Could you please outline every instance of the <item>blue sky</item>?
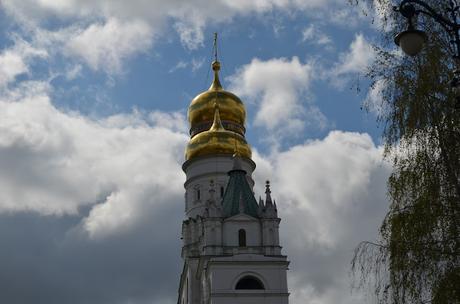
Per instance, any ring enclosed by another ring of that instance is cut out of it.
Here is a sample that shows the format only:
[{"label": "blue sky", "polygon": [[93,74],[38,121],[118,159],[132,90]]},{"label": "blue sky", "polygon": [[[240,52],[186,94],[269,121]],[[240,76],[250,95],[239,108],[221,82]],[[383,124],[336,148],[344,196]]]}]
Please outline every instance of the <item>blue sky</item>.
[{"label": "blue sky", "polygon": [[[369,43],[376,38],[376,32],[370,27],[371,19],[358,14],[360,9],[339,5],[337,7],[345,11],[347,20],[331,22],[332,16],[314,18],[302,11],[273,9],[250,17],[236,14],[230,21],[214,22],[201,29],[200,37],[192,47],[183,42],[174,27],[166,21],[158,38],[136,36],[132,39],[153,39],[135,49],[127,51],[127,55],[114,54],[124,58],[115,72],[109,62],[97,63],[97,67],[81,52],[71,56],[67,53],[54,52],[45,60],[30,60],[31,71],[26,74],[18,74],[16,80],[38,79],[43,80],[47,79],[53,88],[52,101],[58,108],[74,110],[87,114],[102,116],[131,111],[135,108],[141,110],[179,111],[185,114],[190,100],[198,93],[208,87],[210,79],[210,65],[212,58],[213,32],[219,32],[219,57],[223,64],[222,76],[225,84],[229,88],[228,77],[234,75],[254,58],[265,61],[275,58],[291,59],[296,56],[302,64],[316,65],[305,93],[299,99],[310,99],[327,118],[327,125],[322,128],[308,127],[297,140],[322,138],[331,130],[336,129],[355,132],[368,132],[376,142],[380,138],[374,116],[360,109],[366,93],[357,93],[356,86],[366,92],[368,83],[362,73],[348,72],[337,76],[320,74],[333,72],[334,66],[341,64],[341,58],[351,51],[350,46],[359,34]],[[3,50],[13,46],[16,39],[38,39],[6,12],[3,10],[1,42]],[[47,30],[56,31],[75,26],[76,19],[56,16],[48,12],[51,15],[38,21]],[[257,109],[253,103],[247,103],[250,124]],[[96,25],[104,27],[104,20],[100,17],[92,17]],[[79,74],[68,80],[64,73],[73,70]],[[249,135],[256,137],[259,130],[253,128]],[[83,18],[78,18],[80,23],[89,23]],[[303,36],[309,30],[310,36]],[[323,43],[317,41],[326,37]]]},{"label": "blue sky", "polygon": [[[282,216],[281,235],[284,251],[291,260],[289,283],[292,303],[368,303],[360,292],[350,293],[349,263],[353,249],[361,240],[374,239],[386,209],[385,184],[390,168],[383,160],[379,129],[375,119],[380,103],[378,88],[371,90],[364,73],[375,56],[371,44],[378,42],[379,16],[370,5],[353,6],[342,0],[174,1],[143,1],[3,0],[0,4],[0,227],[0,248],[8,248],[0,256],[0,282],[7,292],[0,292],[0,303],[174,303],[180,268],[180,227],[183,216],[183,152],[188,139],[187,108],[194,96],[208,88],[212,77],[211,70],[213,33],[218,32],[219,57],[224,87],[241,97],[247,108],[247,138],[254,150],[256,195],[263,193],[264,180],[269,179]],[[366,99],[370,105],[370,113],[360,108]]]}]

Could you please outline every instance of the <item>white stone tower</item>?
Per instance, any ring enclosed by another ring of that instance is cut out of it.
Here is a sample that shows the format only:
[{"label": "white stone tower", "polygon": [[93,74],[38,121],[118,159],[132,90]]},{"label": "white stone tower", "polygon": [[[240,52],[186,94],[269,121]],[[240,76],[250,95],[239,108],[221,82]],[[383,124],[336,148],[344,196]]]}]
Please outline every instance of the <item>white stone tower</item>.
[{"label": "white stone tower", "polygon": [[256,164],[251,159],[251,150],[245,139],[245,107],[237,96],[222,89],[218,75],[220,64],[216,59],[212,65],[214,72],[214,79],[210,88],[192,100],[188,113],[191,138],[186,151],[186,160],[182,167],[186,174],[185,191],[185,219],[182,226],[182,236],[183,242],[182,255],[184,265],[179,287],[178,304],[288,304],[288,295],[286,272],[289,264],[287,257],[281,254],[278,229],[280,221],[277,215],[276,203],[271,199],[269,182],[267,182],[265,200],[255,201],[253,190],[254,181],[251,176]]}]

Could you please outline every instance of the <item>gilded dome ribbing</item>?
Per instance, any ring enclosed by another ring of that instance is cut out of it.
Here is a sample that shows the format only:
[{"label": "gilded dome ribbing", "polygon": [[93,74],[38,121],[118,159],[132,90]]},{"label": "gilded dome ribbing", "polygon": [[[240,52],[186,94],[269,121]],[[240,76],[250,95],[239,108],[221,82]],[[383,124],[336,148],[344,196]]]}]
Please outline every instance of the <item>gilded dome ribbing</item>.
[{"label": "gilded dome ribbing", "polygon": [[200,156],[209,155],[233,155],[237,151],[239,156],[242,157],[251,158],[252,153],[248,144],[243,136],[235,132],[227,130],[224,128],[220,119],[219,109],[216,103],[214,114],[214,119],[211,128],[192,137],[187,146],[185,156],[187,160]]},{"label": "gilded dome ribbing", "polygon": [[220,69],[220,64],[218,61],[214,61],[212,65],[214,73],[214,78],[213,82],[208,90],[200,94],[193,99],[189,107],[188,115],[190,126],[190,134],[193,136],[208,129],[212,124],[214,113],[214,103],[217,103],[220,110],[220,115],[223,126],[227,129],[238,133],[244,136],[245,130],[244,125],[245,123],[246,113],[244,105],[238,97],[232,93],[224,90],[220,82],[218,73]]},{"label": "gilded dome ribbing", "polygon": [[190,132],[191,138],[187,146],[185,155],[186,161],[195,157],[207,155],[232,155],[236,152],[242,157],[251,158],[252,153],[250,148],[244,137],[245,131],[244,125],[246,113],[244,105],[240,99],[232,93],[223,90],[218,73],[220,69],[220,62],[214,61],[212,66],[214,73],[214,79],[210,88],[193,99],[189,107],[188,115],[190,124]]}]

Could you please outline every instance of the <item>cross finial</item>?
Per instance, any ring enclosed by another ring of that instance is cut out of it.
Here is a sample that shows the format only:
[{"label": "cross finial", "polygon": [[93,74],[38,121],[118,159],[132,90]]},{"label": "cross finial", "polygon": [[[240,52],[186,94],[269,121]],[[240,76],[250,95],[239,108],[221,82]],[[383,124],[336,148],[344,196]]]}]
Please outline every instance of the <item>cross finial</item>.
[{"label": "cross finial", "polygon": [[218,54],[217,37],[217,33],[214,33],[214,43],[213,47],[214,55],[214,60],[212,63],[212,68],[214,72],[214,79],[212,84],[209,90],[212,90],[217,91],[222,89],[221,82],[220,84],[218,73],[220,69],[220,63],[218,60]]},{"label": "cross finial", "polygon": [[214,52],[214,61],[218,62],[218,54],[217,39],[217,35],[218,35],[216,31],[214,34],[214,46],[213,44]]}]

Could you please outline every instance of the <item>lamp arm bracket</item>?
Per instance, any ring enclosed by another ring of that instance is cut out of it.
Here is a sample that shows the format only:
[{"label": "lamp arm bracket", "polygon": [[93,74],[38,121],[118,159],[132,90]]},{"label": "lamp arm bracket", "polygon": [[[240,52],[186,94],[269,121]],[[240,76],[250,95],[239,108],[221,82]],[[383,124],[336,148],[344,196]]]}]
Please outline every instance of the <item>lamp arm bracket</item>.
[{"label": "lamp arm bracket", "polygon": [[439,19],[430,12],[428,11],[420,10],[416,10],[416,13],[419,14],[421,14],[420,13],[433,18],[434,19],[449,33],[459,29],[460,28],[459,25],[452,24],[452,26],[450,23],[446,23]]},{"label": "lamp arm bracket", "polygon": [[414,4],[421,6],[425,10],[419,9],[415,10],[413,14],[421,13],[428,16],[433,18],[434,19],[443,26],[446,30],[451,31],[455,31],[460,29],[460,25],[454,21],[455,22],[453,22],[442,15],[438,13],[431,7],[423,1],[421,0],[403,0],[400,4],[398,10],[399,11],[403,11],[404,6]]}]

